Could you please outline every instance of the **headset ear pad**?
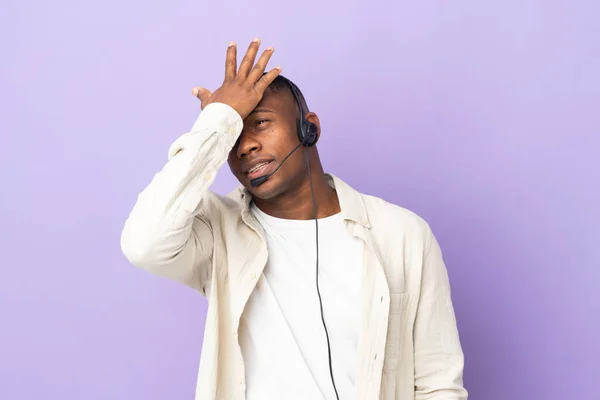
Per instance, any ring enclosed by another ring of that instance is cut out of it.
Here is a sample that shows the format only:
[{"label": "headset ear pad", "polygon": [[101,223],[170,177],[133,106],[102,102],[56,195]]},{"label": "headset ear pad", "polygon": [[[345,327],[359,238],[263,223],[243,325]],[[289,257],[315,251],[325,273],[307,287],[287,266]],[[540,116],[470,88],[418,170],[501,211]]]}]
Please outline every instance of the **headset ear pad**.
[{"label": "headset ear pad", "polygon": [[312,146],[317,142],[318,136],[318,128],[316,124],[311,122],[306,121],[306,142],[307,146]]},{"label": "headset ear pad", "polygon": [[304,119],[298,121],[298,137],[302,145],[309,147],[314,145],[317,141],[318,137],[317,135],[318,131],[318,128],[316,124],[308,121]]}]

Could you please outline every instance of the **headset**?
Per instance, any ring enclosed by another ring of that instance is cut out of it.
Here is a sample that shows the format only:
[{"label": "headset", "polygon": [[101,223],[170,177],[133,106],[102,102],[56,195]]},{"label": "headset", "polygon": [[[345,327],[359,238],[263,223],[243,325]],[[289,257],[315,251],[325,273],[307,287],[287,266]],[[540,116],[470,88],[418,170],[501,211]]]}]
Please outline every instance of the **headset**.
[{"label": "headset", "polygon": [[[282,76],[280,76],[289,86],[295,99],[295,101],[299,107],[300,117],[297,121],[297,135],[300,143],[286,156],[275,170],[271,173],[251,180],[250,183],[253,187],[256,187],[263,183],[279,169],[283,164],[300,146],[311,147],[317,142],[318,136],[318,128],[316,124],[305,119],[305,111],[301,99],[300,91],[295,84],[288,79]],[[307,168],[310,168],[308,161],[307,162]]]},{"label": "headset", "polygon": [[275,170],[271,173],[251,180],[250,183],[254,188],[263,183],[278,170],[289,157],[301,146],[305,146],[305,155],[306,165],[310,183],[316,232],[316,286],[320,307],[321,318],[327,342],[329,366],[330,376],[337,400],[339,400],[339,397],[333,375],[331,349],[329,336],[324,317],[323,307],[321,295],[319,287],[319,250],[318,229],[317,206],[314,193],[314,190],[308,155],[308,148],[314,146],[318,138],[318,128],[316,124],[308,121],[305,117],[305,110],[301,98],[300,91],[296,85],[288,79],[280,75],[280,79],[284,79],[290,88],[298,106],[300,115],[297,121],[297,135],[300,143],[286,156]]}]

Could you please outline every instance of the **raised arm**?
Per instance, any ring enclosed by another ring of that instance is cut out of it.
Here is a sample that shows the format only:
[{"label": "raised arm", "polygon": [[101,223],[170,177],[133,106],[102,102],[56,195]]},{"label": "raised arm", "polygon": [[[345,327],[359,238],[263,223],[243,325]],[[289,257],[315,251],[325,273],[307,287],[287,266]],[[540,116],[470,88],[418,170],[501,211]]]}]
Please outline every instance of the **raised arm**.
[{"label": "raised arm", "polygon": [[256,39],[250,45],[237,71],[236,46],[232,42],[227,50],[225,76],[222,86],[213,93],[203,88],[194,88],[194,93],[202,102],[202,110],[190,132],[183,134],[171,146],[168,153],[168,161],[138,196],[136,202],[125,223],[121,238],[121,248],[129,262],[152,273],[178,281],[204,293],[206,283],[210,280],[213,249],[212,223],[219,217],[206,212],[202,202],[220,167],[226,162],[228,154],[235,144],[243,129],[243,120],[259,103],[266,88],[282,70],[278,67],[263,75],[266,66],[273,52],[272,48],[265,50],[254,66],[260,42]]}]

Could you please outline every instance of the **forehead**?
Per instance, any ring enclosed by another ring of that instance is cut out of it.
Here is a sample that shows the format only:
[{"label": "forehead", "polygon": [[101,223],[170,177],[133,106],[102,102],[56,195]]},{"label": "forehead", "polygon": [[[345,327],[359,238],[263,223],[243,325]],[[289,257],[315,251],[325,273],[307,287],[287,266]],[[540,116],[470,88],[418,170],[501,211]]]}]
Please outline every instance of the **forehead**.
[{"label": "forehead", "polygon": [[290,90],[275,90],[267,89],[264,93],[262,98],[256,107],[256,109],[263,108],[267,108],[278,114],[285,115],[295,115],[297,112],[297,106],[293,95]]}]

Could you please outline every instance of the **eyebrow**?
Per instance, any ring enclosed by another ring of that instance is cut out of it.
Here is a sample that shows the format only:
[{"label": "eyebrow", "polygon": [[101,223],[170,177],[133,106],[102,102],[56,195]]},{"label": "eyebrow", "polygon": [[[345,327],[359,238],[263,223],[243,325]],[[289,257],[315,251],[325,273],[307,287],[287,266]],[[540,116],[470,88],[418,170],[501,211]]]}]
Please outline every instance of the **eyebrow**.
[{"label": "eyebrow", "polygon": [[267,113],[274,113],[276,112],[272,110],[267,108],[256,108],[249,114],[260,113],[262,112]]}]

